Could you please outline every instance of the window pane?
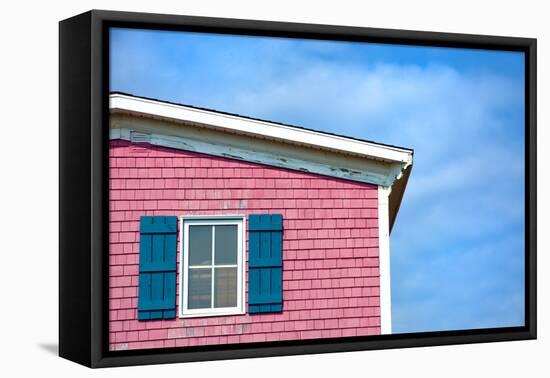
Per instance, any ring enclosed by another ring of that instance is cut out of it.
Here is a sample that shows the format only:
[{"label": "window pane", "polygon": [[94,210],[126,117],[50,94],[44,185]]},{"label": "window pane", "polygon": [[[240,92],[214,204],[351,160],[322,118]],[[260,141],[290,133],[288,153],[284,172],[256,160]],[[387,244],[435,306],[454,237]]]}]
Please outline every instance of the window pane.
[{"label": "window pane", "polygon": [[214,301],[214,305],[216,308],[225,307],[237,307],[237,267],[233,268],[215,268],[215,277],[214,288],[215,292]]},{"label": "window pane", "polygon": [[189,265],[210,265],[212,262],[212,226],[189,226]]},{"label": "window pane", "polygon": [[188,285],[189,283],[188,296],[188,309],[211,308],[211,277],[212,272],[210,268],[191,268],[189,271],[189,278]]},{"label": "window pane", "polygon": [[223,225],[215,227],[215,265],[226,265],[237,264],[237,225]]}]

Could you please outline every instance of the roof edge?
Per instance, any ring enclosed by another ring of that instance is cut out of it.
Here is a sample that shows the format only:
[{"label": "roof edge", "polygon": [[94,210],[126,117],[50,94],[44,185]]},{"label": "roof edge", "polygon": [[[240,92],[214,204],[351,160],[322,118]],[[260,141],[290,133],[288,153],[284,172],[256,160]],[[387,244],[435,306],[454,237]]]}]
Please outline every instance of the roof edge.
[{"label": "roof edge", "polygon": [[413,150],[405,148],[387,145],[365,140],[333,134],[291,125],[262,120],[218,111],[127,94],[122,92],[112,92],[110,96],[110,106],[111,112],[124,112],[135,113],[145,116],[181,121],[186,121],[211,126],[231,132],[245,134],[318,148],[357,155],[378,160],[408,164],[412,163]]}]

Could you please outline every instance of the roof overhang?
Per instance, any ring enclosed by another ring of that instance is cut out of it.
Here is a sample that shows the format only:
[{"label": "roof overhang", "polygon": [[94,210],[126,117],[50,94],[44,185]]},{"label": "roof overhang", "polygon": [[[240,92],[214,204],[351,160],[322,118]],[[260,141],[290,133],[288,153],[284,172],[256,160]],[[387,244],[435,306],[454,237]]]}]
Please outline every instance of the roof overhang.
[{"label": "roof overhang", "polygon": [[130,141],[144,141],[153,144],[243,160],[374,184],[393,188],[390,197],[390,229],[394,222],[402,199],[413,160],[413,150],[350,138],[287,125],[204,109],[118,93],[114,93],[110,95],[111,129],[111,139],[122,139]]}]

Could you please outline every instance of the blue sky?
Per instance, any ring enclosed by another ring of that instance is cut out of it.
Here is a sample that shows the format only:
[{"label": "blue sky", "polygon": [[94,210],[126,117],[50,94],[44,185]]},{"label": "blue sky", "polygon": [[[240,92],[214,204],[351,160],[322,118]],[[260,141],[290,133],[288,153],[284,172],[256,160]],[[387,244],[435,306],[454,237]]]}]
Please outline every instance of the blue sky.
[{"label": "blue sky", "polygon": [[524,133],[524,58],[522,53],[475,50],[222,35],[113,29],[111,36],[111,90],[119,91],[293,124],[415,149],[414,166],[391,239],[392,311],[394,332],[408,332],[513,326],[524,325]]}]

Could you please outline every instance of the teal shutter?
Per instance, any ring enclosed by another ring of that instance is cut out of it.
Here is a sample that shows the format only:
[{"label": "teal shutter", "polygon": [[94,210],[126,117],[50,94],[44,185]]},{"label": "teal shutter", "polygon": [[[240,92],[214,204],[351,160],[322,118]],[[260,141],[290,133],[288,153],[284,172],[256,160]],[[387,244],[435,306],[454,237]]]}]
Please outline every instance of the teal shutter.
[{"label": "teal shutter", "polygon": [[175,318],[176,314],[176,254],[177,232],[177,218],[173,216],[143,216],[140,220],[140,245],[139,268],[138,309],[138,320],[161,319]]},{"label": "teal shutter", "polygon": [[261,215],[249,215],[249,223],[248,227],[249,233],[248,288],[248,313],[257,313],[282,312],[282,233],[283,231],[281,214],[263,214]]}]

